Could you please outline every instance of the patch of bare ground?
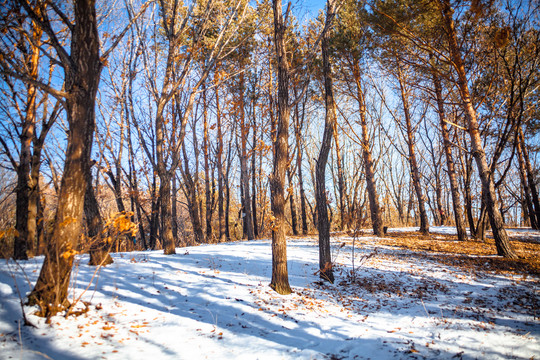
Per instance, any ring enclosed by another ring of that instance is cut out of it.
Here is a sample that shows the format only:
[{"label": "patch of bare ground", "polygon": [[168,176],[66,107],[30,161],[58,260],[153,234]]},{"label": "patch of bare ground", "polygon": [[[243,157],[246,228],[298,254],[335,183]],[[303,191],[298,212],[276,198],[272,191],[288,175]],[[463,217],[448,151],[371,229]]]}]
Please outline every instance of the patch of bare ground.
[{"label": "patch of bare ground", "polygon": [[[464,241],[458,241],[455,235],[432,234],[426,235],[416,232],[401,232],[397,233],[389,233],[376,241],[378,245],[395,247],[417,252],[416,256],[424,257],[442,264],[461,268],[475,272],[479,270],[484,271],[540,277],[540,242],[532,241],[526,236],[514,235],[510,237],[512,245],[519,256],[518,260],[506,259],[497,255],[494,239],[489,238],[484,242],[471,239]],[[365,243],[365,237],[359,237],[360,244]]]}]

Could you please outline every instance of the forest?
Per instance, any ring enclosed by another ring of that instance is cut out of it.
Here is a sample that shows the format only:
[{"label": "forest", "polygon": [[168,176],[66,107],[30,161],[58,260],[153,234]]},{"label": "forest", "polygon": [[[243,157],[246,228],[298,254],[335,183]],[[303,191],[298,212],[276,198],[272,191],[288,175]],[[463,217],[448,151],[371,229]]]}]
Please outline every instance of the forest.
[{"label": "forest", "polygon": [[[320,1],[242,0],[134,0],[112,1],[2,0],[0,8],[0,257],[24,264],[42,260],[27,294],[18,292],[22,306],[35,306],[36,314],[49,320],[58,314],[76,312],[70,293],[80,258],[98,273],[129,256],[138,262],[143,253],[157,250],[173,259],[198,247],[268,238],[271,272],[268,280],[272,293],[294,296],[297,292],[290,281],[287,249],[291,242],[314,238],[317,277],[321,287],[344,282],[338,252],[352,247],[352,267],[355,272],[355,247],[368,239],[394,239],[405,228],[404,238],[430,241],[430,251],[439,247],[436,234],[441,232],[463,249],[482,247],[482,256],[495,256],[506,267],[538,280],[540,213],[538,189],[540,182],[540,3],[530,0],[335,0]],[[412,240],[411,252],[422,247]]]}]

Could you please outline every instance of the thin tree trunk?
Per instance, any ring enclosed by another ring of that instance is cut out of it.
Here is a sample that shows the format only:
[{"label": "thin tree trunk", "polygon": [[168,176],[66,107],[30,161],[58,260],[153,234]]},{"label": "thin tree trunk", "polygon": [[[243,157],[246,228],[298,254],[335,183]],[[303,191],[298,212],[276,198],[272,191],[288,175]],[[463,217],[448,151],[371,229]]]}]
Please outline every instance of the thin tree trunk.
[{"label": "thin tree trunk", "polygon": [[239,99],[238,99],[240,127],[240,164],[241,176],[242,206],[243,212],[242,217],[244,225],[243,231],[244,231],[249,241],[254,239],[253,221],[251,205],[251,200],[249,178],[248,169],[247,138],[249,134],[249,127],[246,123],[245,114],[245,100],[244,96],[245,86],[245,81],[244,72],[242,72],[239,77]]},{"label": "thin tree trunk", "polygon": [[[366,113],[366,109],[365,100],[360,77],[360,68],[357,60],[353,65],[353,74],[356,85],[357,93],[357,99],[359,107],[362,143],[362,151],[364,163],[364,170],[370,207],[370,212],[373,231],[375,235],[379,237],[383,235],[383,223],[378,199],[373,162],[369,140]],[[402,211],[398,208],[400,211],[400,217],[402,217]]]},{"label": "thin tree trunk", "polygon": [[253,228],[254,236],[256,239],[259,235],[257,215],[257,192],[256,184],[257,180],[256,171],[257,139],[257,130],[255,112],[255,101],[252,101],[253,107],[252,111],[253,117],[253,135],[252,139],[251,170],[251,195],[252,205],[251,209],[253,221]]},{"label": "thin tree trunk", "polygon": [[227,155],[226,170],[224,179],[225,183],[225,196],[226,194],[225,201],[225,237],[227,241],[231,241],[230,230],[230,221],[229,223],[230,215],[230,188],[229,177],[232,160],[231,151],[232,153],[232,144],[229,143]]},{"label": "thin tree trunk", "polygon": [[527,178],[527,172],[524,160],[521,140],[519,132],[517,135],[518,137],[516,141],[516,147],[518,155],[518,161],[520,177],[521,182],[523,190],[523,195],[524,203],[529,218],[530,224],[533,229],[538,229],[538,223],[534,209],[534,206],[532,201],[531,192]]},{"label": "thin tree trunk", "polygon": [[[224,195],[223,172],[223,140],[222,123],[219,93],[219,86],[215,86],[216,111],[217,131],[217,150],[216,155],[217,159],[216,161],[218,177],[218,211],[219,233],[219,237],[218,241],[222,242],[226,240],[225,235],[225,228],[224,207]],[[217,65],[214,77],[214,83],[215,85],[219,84],[220,76],[219,68]]]},{"label": "thin tree trunk", "polygon": [[446,123],[444,105],[442,95],[442,88],[440,79],[434,71],[433,74],[433,79],[438,109],[440,123],[447,166],[447,171],[449,179],[454,212],[454,218],[457,232],[458,240],[463,241],[467,240],[466,228],[463,219],[463,213],[459,193],[459,186],[456,174],[452,153],[449,131]]},{"label": "thin tree trunk", "polygon": [[203,82],[203,94],[202,92],[203,100],[203,147],[204,161],[205,183],[205,196],[206,218],[206,242],[211,244],[212,240],[212,214],[213,200],[211,191],[210,186],[210,177],[209,154],[209,145],[208,132],[209,128],[208,123],[207,106],[206,88]]},{"label": "thin tree trunk", "polygon": [[346,185],[343,168],[343,162],[339,140],[339,135],[337,129],[337,119],[333,124],[333,135],[335,144],[336,154],[336,162],[338,182],[339,207],[340,217],[340,231],[346,230],[347,222],[347,211],[345,207],[345,201]]},{"label": "thin tree trunk", "polygon": [[[537,190],[535,182],[534,175],[531,164],[523,133],[521,126],[518,130],[519,134],[519,139],[521,143],[521,147],[525,170],[526,168],[527,181],[529,186],[531,197],[532,203],[534,207],[534,212],[537,224],[537,229],[540,228],[540,201]],[[531,216],[531,214],[528,215]]]},{"label": "thin tree trunk", "polygon": [[187,194],[186,194],[188,205],[188,212],[189,212],[192,224],[195,242],[198,243],[203,243],[205,238],[201,223],[200,216],[199,207],[197,197],[197,190],[196,179],[193,178],[189,169],[187,153],[185,148],[185,144],[183,144],[182,148],[184,159],[184,168],[181,172],[186,188]]},{"label": "thin tree trunk", "polygon": [[299,233],[298,230],[298,226],[297,213],[296,209],[293,182],[293,177],[291,172],[289,167],[289,169],[287,169],[287,174],[289,185],[289,186],[292,191],[289,192],[289,199],[291,216],[292,228],[293,233],[296,237]]},{"label": "thin tree trunk", "polygon": [[171,198],[172,204],[172,227],[173,237],[176,244],[178,241],[178,223],[177,202],[177,179],[175,175],[172,178],[172,194]]},{"label": "thin tree trunk", "polygon": [[420,174],[416,158],[415,147],[415,141],[411,122],[409,105],[408,100],[408,93],[405,88],[404,79],[403,79],[400,71],[398,79],[400,85],[401,95],[406,125],[407,137],[406,141],[408,146],[409,155],[408,159],[411,170],[411,174],[414,188],[417,197],[420,216],[420,233],[429,234],[429,223],[425,206],[425,202],[422,190]]},{"label": "thin tree trunk", "polygon": [[295,135],[297,151],[297,163],[298,185],[300,189],[300,202],[301,208],[302,230],[302,234],[306,235],[308,231],[307,217],[306,202],[304,186],[302,166],[303,149],[302,142],[302,136],[301,131],[303,123],[305,112],[305,102],[303,102],[302,120],[299,116],[298,103],[295,108],[297,122],[295,128]]},{"label": "thin tree trunk", "polygon": [[453,9],[451,8],[449,0],[440,0],[442,13],[449,42],[450,54],[453,64],[458,76],[458,85],[461,95],[463,108],[468,124],[468,131],[470,136],[473,153],[478,168],[479,174],[482,184],[483,193],[485,193],[486,205],[497,250],[498,255],[514,259],[518,258],[511,245],[507,234],[504,228],[503,220],[498,208],[494,184],[493,176],[488,165],[485,152],[483,148],[476,114],[469,91],[465,69],[459,47],[453,17]]},{"label": "thin tree trunk", "polygon": [[[31,147],[32,142],[35,137],[36,125],[36,107],[37,89],[33,84],[26,85],[27,91],[27,97],[25,111],[25,116],[22,125],[20,140],[21,145],[19,156],[19,163],[16,169],[17,173],[16,202],[16,235],[14,241],[14,249],[13,258],[16,260],[24,260],[34,256],[34,249],[36,221],[36,212],[37,210],[34,193],[34,199],[29,199],[32,197],[31,192],[36,190],[35,177],[31,177],[31,164],[32,160]],[[39,58],[40,52],[35,43],[29,43],[30,50],[25,60],[28,70],[30,78],[37,80],[38,76],[39,62]],[[38,44],[43,31],[33,22],[32,26],[33,38]]]},{"label": "thin tree trunk", "polygon": [[[316,197],[318,217],[319,245],[319,272],[321,279],[334,283],[334,277],[330,246],[330,224],[328,216],[328,212],[326,190],[326,178],[325,173],[328,157],[330,151],[335,124],[337,120],[336,113],[336,108],[333,90],[333,81],[329,50],[330,42],[330,35],[327,31],[323,36],[321,45],[323,62],[322,66],[325,92],[325,107],[326,111],[324,132],[319,154],[316,165]],[[335,10],[330,1],[327,5],[327,18],[332,17]]]},{"label": "thin tree trunk", "polygon": [[154,174],[153,179],[152,189],[151,210],[149,242],[150,249],[156,250],[158,235],[159,226],[160,204],[160,198],[156,191],[156,177]]}]

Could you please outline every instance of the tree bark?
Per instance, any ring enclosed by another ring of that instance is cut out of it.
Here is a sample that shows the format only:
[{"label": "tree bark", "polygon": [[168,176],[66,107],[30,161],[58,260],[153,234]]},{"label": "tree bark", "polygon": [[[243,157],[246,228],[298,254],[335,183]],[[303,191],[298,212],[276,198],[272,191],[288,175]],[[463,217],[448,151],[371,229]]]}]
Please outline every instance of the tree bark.
[{"label": "tree bark", "polygon": [[[224,200],[223,167],[223,136],[221,118],[221,113],[219,97],[219,87],[216,86],[215,92],[216,104],[217,135],[217,154],[216,152],[217,160],[218,184],[218,210],[219,232],[219,242],[225,241],[225,228],[224,207]],[[220,82],[219,76],[219,72],[216,68],[215,77],[215,83],[216,85]]]},{"label": "tree bark", "polygon": [[531,191],[527,177],[527,171],[525,163],[522,148],[521,135],[518,131],[516,143],[516,148],[518,156],[518,162],[520,178],[523,190],[523,195],[524,201],[528,214],[530,224],[533,229],[538,229],[538,221],[534,209],[534,207],[531,195]]},{"label": "tree bark", "polygon": [[99,51],[99,39],[95,6],[95,2],[91,0],[75,0],[73,9],[75,18],[72,30],[70,55],[62,55],[68,59],[63,62],[65,77],[64,88],[69,95],[64,102],[69,128],[64,170],[59,193],[57,209],[51,240],[48,245],[43,265],[38,280],[28,299],[30,305],[39,305],[41,315],[49,317],[64,309],[68,304],[67,296],[71,270],[81,230],[84,200],[87,184],[86,172],[89,168],[95,124],[95,99],[98,88],[102,66]]},{"label": "tree bark", "polygon": [[[326,178],[325,173],[328,157],[330,151],[335,124],[337,120],[335,103],[333,89],[333,81],[332,70],[330,60],[330,33],[326,31],[323,35],[321,46],[323,62],[322,65],[325,94],[325,124],[322,141],[319,154],[316,165],[316,196],[318,219],[319,243],[319,270],[320,278],[333,283],[334,281],[333,266],[331,257],[330,240],[330,224],[328,216],[326,189]],[[333,17],[334,7],[330,0],[327,4],[327,19]]]},{"label": "tree bark", "polygon": [[[370,206],[370,212],[373,231],[376,236],[383,236],[383,223],[378,199],[373,162],[369,140],[366,113],[366,108],[364,94],[361,82],[360,73],[360,68],[358,63],[355,59],[353,66],[353,74],[356,85],[357,95],[357,99],[359,107],[360,117],[362,148],[362,152],[364,163],[364,170],[366,178],[366,184]],[[400,216],[402,216],[400,207],[398,205],[398,209],[400,212]]]},{"label": "tree bark", "polygon": [[206,219],[206,242],[211,244],[212,240],[212,234],[213,230],[212,225],[212,219],[213,199],[210,187],[210,176],[209,153],[209,145],[208,132],[209,128],[208,123],[207,106],[208,108],[206,93],[206,89],[203,83],[203,94],[202,92],[203,100],[203,147],[204,161],[205,183],[205,197]]},{"label": "tree bark", "polygon": [[303,104],[302,118],[300,119],[298,108],[298,104],[296,105],[295,110],[296,114],[295,135],[297,151],[297,164],[296,162],[298,177],[298,185],[300,189],[300,202],[301,208],[302,230],[302,235],[307,235],[308,230],[307,215],[306,202],[304,186],[302,166],[303,149],[301,129],[302,129],[305,112],[305,101],[301,103]]},{"label": "tree bark", "polygon": [[287,171],[287,176],[289,184],[289,187],[291,191],[289,193],[289,201],[291,216],[291,223],[292,227],[293,235],[297,236],[299,234],[298,229],[298,223],[296,207],[295,202],[295,196],[293,182],[293,177],[289,167]]},{"label": "tree bark", "polygon": [[336,162],[338,182],[339,207],[340,217],[340,231],[346,230],[348,222],[347,220],[348,216],[345,204],[346,185],[344,173],[343,168],[343,162],[339,140],[339,135],[337,129],[337,121],[334,121],[333,126],[333,135],[335,144],[336,154]]},{"label": "tree bark", "polygon": [[289,84],[289,66],[287,57],[285,41],[286,25],[284,24],[281,0],[273,0],[274,32],[275,51],[277,56],[278,78],[278,107],[276,135],[273,145],[273,172],[270,179],[271,201],[271,209],[273,214],[272,245],[272,278],[270,286],[279,294],[286,295],[292,292],[288,280],[287,257],[285,230],[285,201],[284,188],[286,171],[288,160],[288,134],[290,111],[288,88]]},{"label": "tree bark", "polygon": [[466,229],[463,218],[463,213],[459,193],[459,186],[457,178],[453,159],[449,132],[445,117],[444,103],[443,102],[441,81],[437,74],[433,70],[433,80],[435,91],[442,136],[443,138],[443,144],[446,158],[447,168],[453,205],[454,215],[458,239],[459,241],[463,241],[467,240],[467,236]]},{"label": "tree bark", "polygon": [[508,236],[504,228],[503,220],[498,208],[494,184],[493,175],[488,165],[485,152],[483,148],[476,114],[469,91],[465,69],[462,57],[459,48],[455,26],[453,18],[453,9],[451,8],[449,0],[439,0],[440,5],[445,27],[449,42],[450,54],[453,64],[458,76],[458,85],[461,96],[463,109],[468,123],[468,131],[470,136],[473,155],[477,164],[479,174],[482,184],[482,191],[485,197],[487,210],[489,217],[496,246],[498,255],[514,259],[518,258],[509,241]]},{"label": "tree bark", "polygon": [[[523,133],[521,126],[518,130],[519,136],[519,140],[521,144],[521,147],[528,185],[530,191],[531,199],[534,209],[535,218],[536,218],[537,229],[540,228],[540,201],[537,190],[535,182],[534,175],[531,164]],[[528,215],[531,216],[531,214]]]},{"label": "tree bark", "polygon": [[412,126],[408,98],[408,93],[405,87],[404,80],[401,75],[401,71],[399,69],[398,80],[399,82],[406,126],[407,137],[406,141],[408,146],[409,155],[408,160],[411,170],[411,174],[414,188],[417,197],[420,216],[420,233],[429,234],[429,223],[425,206],[425,201],[422,190],[421,183],[421,177],[416,158],[415,147],[415,141]]},{"label": "tree bark", "polygon": [[[27,96],[25,111],[25,116],[22,122],[22,127],[20,135],[20,150],[19,163],[16,169],[17,173],[16,202],[16,223],[15,227],[17,231],[14,241],[14,249],[13,258],[16,260],[25,260],[34,255],[34,245],[36,234],[36,223],[37,207],[35,191],[38,187],[35,176],[31,176],[32,163],[31,144],[35,137],[36,125],[36,111],[37,87],[31,84],[26,84]],[[25,61],[28,69],[28,76],[36,81],[38,77],[40,51],[36,44],[39,44],[43,31],[34,21],[32,24],[32,34],[34,42],[29,44],[30,51],[26,55]],[[39,8],[37,5],[36,9],[39,13]],[[37,181],[39,181],[39,171],[38,173]]]}]

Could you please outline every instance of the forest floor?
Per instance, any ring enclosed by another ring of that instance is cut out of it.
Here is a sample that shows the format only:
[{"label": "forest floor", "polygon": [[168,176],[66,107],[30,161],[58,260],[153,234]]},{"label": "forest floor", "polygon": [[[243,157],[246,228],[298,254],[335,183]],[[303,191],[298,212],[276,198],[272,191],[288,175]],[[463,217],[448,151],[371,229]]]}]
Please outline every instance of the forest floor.
[{"label": "forest floor", "polygon": [[70,299],[80,298],[78,315],[54,316],[49,323],[33,314],[36,308],[24,307],[28,320],[37,327],[23,326],[19,294],[27,294],[38,275],[44,257],[19,262],[3,261],[0,265],[0,359],[366,359],[540,359],[540,232],[522,229],[509,229],[513,245],[522,259],[513,261],[497,257],[493,240],[457,242],[452,228],[434,228],[429,236],[420,235],[411,228],[391,229],[384,238],[378,239],[367,232],[354,238],[345,234],[333,237],[332,241],[336,280],[334,284],[320,281],[318,274],[318,252],[317,237],[289,238],[288,243],[288,266],[293,295],[281,296],[270,290],[271,264],[271,245],[269,240],[247,241],[176,249],[179,254],[166,256],[160,251],[113,253],[114,264],[97,270],[88,266],[88,255],[79,257],[73,271]]}]

